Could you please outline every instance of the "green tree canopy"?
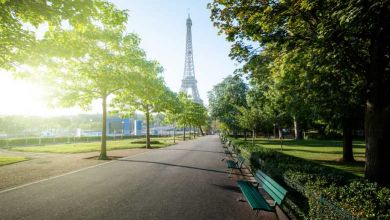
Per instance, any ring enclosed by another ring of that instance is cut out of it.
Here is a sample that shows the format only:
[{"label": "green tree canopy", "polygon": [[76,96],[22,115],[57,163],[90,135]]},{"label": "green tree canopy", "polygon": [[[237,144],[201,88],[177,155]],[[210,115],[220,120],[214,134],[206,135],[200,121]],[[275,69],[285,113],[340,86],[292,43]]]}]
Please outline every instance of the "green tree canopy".
[{"label": "green tree canopy", "polygon": [[[112,27],[118,26],[122,26],[127,19],[127,12],[115,8],[113,4],[102,0],[92,0],[88,1],[78,0],[73,1],[59,0],[33,1],[0,0],[0,49],[2,52],[0,55],[0,68],[9,69],[23,63],[25,59],[31,56],[31,52],[39,43],[39,39],[36,38],[34,29],[38,28],[42,24],[47,24],[49,32],[53,32],[66,29],[73,28],[80,30],[84,29],[88,26],[97,23]],[[64,42],[63,46],[70,45]],[[41,56],[45,58],[45,53]]]},{"label": "green tree canopy", "polygon": [[218,120],[223,123],[231,130],[236,134],[239,128],[238,123],[235,117],[239,112],[236,106],[247,106],[246,101],[246,95],[248,88],[244,81],[240,78],[236,76],[234,77],[229,76],[220,83],[213,87],[212,91],[210,91],[208,95],[209,99],[209,108],[211,117]]},{"label": "green tree canopy", "polygon": [[123,90],[119,91],[114,99],[114,105],[119,111],[124,113],[133,112],[136,110],[142,111],[145,115],[146,125],[146,148],[150,148],[150,118],[152,113],[163,112],[169,108],[169,105],[174,98],[172,96],[174,95],[166,85],[162,77],[161,78],[162,67],[155,61],[148,61],[140,70],[138,77],[140,77],[133,82],[132,86],[127,87]]},{"label": "green tree canopy", "polygon": [[[67,38],[67,43],[78,46],[83,53],[77,54],[73,56],[51,56],[45,63],[45,68],[39,67],[40,72],[34,72],[31,75],[41,80],[50,87],[52,104],[65,107],[76,106],[87,108],[95,100],[100,99],[102,102],[103,120],[102,127],[101,159],[107,159],[106,148],[106,129],[107,103],[109,100],[109,96],[130,87],[134,87],[139,78],[139,71],[143,68],[145,56],[143,51],[139,47],[139,38],[133,34],[122,34],[121,30],[113,29],[90,28],[81,34],[78,30],[62,31],[48,36],[44,41],[53,48],[61,48],[62,39]],[[83,42],[80,46],[80,41]]]},{"label": "green tree canopy", "polygon": [[[339,1],[335,0],[319,1],[274,1],[214,0],[209,6],[212,13],[211,18],[222,33],[226,34],[228,40],[234,42],[231,52],[231,56],[242,61],[248,61],[262,53],[263,49],[271,44],[281,51],[298,51],[301,56],[309,55],[303,66],[308,68],[310,82],[315,82],[313,86],[318,86],[318,91],[331,89],[324,94],[322,98],[330,98],[340,104],[340,100],[353,100],[347,102],[345,110],[336,113],[344,117],[349,109],[354,109],[355,102],[360,107],[359,95],[362,90],[366,105],[365,127],[366,133],[366,171],[365,176],[369,179],[386,185],[390,185],[390,178],[386,173],[390,172],[390,165],[387,161],[390,154],[389,142],[388,138],[390,132],[390,90],[388,86],[390,82],[389,72],[390,68],[390,34],[390,0]],[[341,105],[335,109],[342,109]],[[328,107],[319,107],[323,110]]]}]

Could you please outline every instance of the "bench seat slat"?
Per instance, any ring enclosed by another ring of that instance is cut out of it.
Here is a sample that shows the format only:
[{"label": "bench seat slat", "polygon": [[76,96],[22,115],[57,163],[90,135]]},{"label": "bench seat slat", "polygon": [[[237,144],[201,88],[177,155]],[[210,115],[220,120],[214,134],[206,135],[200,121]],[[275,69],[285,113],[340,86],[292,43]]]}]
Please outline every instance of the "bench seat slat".
[{"label": "bench seat slat", "polygon": [[273,209],[263,197],[257,189],[256,187],[252,186],[249,182],[241,180],[238,180],[237,183],[247,201],[253,210],[261,210],[273,212]]}]

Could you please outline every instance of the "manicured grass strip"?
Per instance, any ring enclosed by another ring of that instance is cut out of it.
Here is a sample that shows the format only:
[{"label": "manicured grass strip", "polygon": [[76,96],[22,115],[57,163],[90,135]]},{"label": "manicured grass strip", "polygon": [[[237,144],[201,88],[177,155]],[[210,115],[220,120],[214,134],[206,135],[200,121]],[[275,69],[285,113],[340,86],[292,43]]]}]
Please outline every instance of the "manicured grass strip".
[{"label": "manicured grass strip", "polygon": [[[86,143],[79,143],[61,144],[40,146],[24,147],[14,147],[10,150],[20,151],[31,152],[37,152],[60,153],[80,153],[89,152],[100,151],[100,142],[90,142]],[[126,139],[124,140],[107,141],[107,150],[125,149],[138,148],[144,148],[145,144],[141,142],[137,143],[131,143],[137,140],[141,141],[145,139]],[[160,138],[152,138],[151,141],[159,141],[155,144],[151,144],[152,148],[159,148],[168,146],[173,144],[173,141],[171,137],[164,137]]]},{"label": "manicured grass strip", "polygon": [[[340,160],[342,157],[342,141],[336,140],[297,140],[287,139],[283,140],[281,148],[281,141],[278,139],[259,138],[254,141],[256,145],[281,151],[282,153],[293,156],[309,160],[319,163],[322,165],[331,167],[339,169],[345,171],[350,172],[358,176],[364,176],[365,146],[364,141],[354,141],[353,144],[354,148],[353,149],[356,162],[349,163],[341,162]],[[251,144],[251,139],[246,142]]]},{"label": "manicured grass strip", "polygon": [[29,159],[24,157],[8,156],[4,156],[0,155],[0,166],[6,165],[19,162],[24,161]]}]

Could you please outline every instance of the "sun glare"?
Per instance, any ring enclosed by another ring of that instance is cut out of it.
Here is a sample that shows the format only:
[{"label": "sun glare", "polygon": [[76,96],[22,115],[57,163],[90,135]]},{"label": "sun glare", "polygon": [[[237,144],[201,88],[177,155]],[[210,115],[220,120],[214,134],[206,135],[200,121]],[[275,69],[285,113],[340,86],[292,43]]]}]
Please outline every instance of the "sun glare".
[{"label": "sun glare", "polygon": [[14,79],[11,73],[0,71],[0,99],[2,104],[0,110],[0,115],[31,115],[42,116],[65,115],[76,114],[82,111],[76,108],[64,109],[53,109],[48,107],[48,100],[45,100],[45,90],[37,85],[35,85],[27,81]]}]

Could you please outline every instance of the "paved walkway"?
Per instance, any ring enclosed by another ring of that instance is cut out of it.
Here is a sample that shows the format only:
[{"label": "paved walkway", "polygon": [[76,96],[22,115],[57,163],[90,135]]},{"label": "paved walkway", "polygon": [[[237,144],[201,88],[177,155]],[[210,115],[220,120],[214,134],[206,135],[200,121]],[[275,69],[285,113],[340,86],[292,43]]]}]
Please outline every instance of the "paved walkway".
[{"label": "paved walkway", "polygon": [[[241,194],[236,186],[235,180],[228,177],[225,164],[221,161],[223,157],[222,148],[217,136],[208,136],[192,141],[182,142],[176,145],[131,156],[76,172],[8,191],[0,191],[0,219],[19,219],[23,218],[32,219],[187,219],[253,219],[254,213],[249,207],[247,203],[237,201]],[[262,214],[259,219],[271,219],[275,217],[271,214]]]},{"label": "paved walkway", "polygon": [[[90,159],[85,159],[100,155],[99,152],[94,152],[71,154],[40,153],[9,151],[0,148],[0,154],[7,156],[20,156],[30,158],[30,160],[4,166],[0,166],[0,190],[1,190],[25,184],[59,175],[95,165],[107,162],[105,161]],[[111,156],[125,157],[149,151],[145,149],[140,149],[129,149],[108,151],[108,155]]]}]

